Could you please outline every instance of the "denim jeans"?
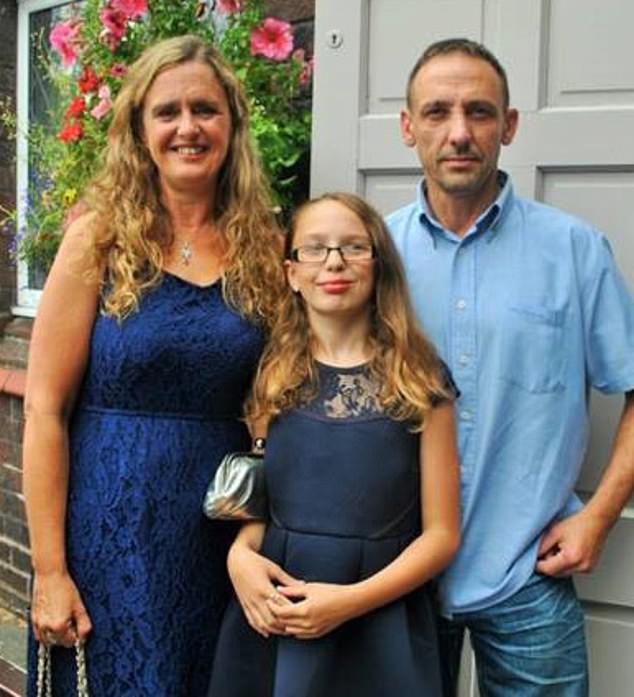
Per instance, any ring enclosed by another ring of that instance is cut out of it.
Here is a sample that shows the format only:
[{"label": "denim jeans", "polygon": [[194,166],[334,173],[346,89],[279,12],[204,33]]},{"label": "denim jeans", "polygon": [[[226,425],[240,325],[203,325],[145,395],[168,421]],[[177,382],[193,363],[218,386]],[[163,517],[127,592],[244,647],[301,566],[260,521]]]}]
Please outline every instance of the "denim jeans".
[{"label": "denim jeans", "polygon": [[450,620],[439,618],[438,630],[443,677],[443,697],[455,697],[464,633],[468,628],[476,662],[480,697],[588,697],[588,675],[583,613],[570,578],[556,578],[534,575],[522,589],[506,600],[492,607],[473,612],[457,614]]}]

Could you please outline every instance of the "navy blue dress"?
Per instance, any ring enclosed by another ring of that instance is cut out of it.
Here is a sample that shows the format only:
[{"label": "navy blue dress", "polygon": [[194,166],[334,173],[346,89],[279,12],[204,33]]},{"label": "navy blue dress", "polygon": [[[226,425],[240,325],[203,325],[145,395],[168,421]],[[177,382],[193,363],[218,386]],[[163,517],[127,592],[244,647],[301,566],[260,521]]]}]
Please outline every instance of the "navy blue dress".
[{"label": "navy blue dress", "polygon": [[[319,365],[320,394],[309,406],[283,413],[269,427],[265,462],[271,514],[261,552],[296,577],[304,580],[349,584],[370,576],[389,564],[420,532],[419,435],[407,431],[407,425],[387,418],[377,407],[377,389],[364,366],[346,369]],[[299,640],[288,637],[264,639],[249,627],[236,600],[231,601],[222,624],[208,697],[441,697],[434,615],[428,587],[423,587],[401,599],[347,623],[320,639]]]},{"label": "navy blue dress", "polygon": [[[138,312],[121,322],[99,315],[94,326],[89,362],[70,430],[70,474],[67,525],[67,553],[69,566],[94,626],[87,644],[87,672],[91,697],[203,697],[207,691],[218,627],[230,593],[226,570],[226,554],[235,530],[230,524],[208,521],[201,512],[204,492],[223,454],[249,446],[248,432],[238,417],[263,344],[262,332],[227,307],[222,298],[220,283],[200,288],[166,272],[160,285],[143,295]],[[54,696],[69,697],[75,694],[74,651],[53,648]],[[29,695],[35,695],[35,648],[31,639]]]}]

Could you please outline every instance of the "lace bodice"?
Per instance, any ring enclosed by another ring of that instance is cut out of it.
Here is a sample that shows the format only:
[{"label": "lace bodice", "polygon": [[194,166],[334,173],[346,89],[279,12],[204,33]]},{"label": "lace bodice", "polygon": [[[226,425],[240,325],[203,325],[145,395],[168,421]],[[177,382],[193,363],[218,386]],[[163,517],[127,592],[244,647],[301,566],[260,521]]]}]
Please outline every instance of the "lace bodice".
[{"label": "lace bodice", "polygon": [[352,367],[336,367],[317,363],[319,378],[319,393],[304,409],[310,412],[331,418],[342,419],[352,419],[378,415],[382,413],[382,409],[379,403],[379,386],[370,374],[368,363]]}]

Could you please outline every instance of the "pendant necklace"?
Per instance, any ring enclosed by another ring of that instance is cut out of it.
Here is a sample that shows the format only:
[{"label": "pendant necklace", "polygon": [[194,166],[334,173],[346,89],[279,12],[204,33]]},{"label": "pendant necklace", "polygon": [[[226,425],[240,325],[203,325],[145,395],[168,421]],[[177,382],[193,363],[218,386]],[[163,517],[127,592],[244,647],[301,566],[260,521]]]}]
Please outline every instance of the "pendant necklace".
[{"label": "pendant necklace", "polygon": [[189,241],[185,240],[186,241],[181,242],[180,249],[180,256],[181,262],[184,266],[188,266],[190,264],[193,254],[191,245]]}]

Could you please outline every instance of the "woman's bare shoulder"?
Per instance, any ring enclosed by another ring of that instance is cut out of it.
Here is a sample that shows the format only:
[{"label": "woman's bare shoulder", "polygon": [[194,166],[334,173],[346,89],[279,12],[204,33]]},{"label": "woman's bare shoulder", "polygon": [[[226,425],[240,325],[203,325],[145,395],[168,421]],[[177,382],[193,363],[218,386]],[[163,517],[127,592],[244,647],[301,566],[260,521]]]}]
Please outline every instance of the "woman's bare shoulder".
[{"label": "woman's bare shoulder", "polygon": [[74,276],[81,276],[89,280],[93,275],[95,282],[101,276],[96,267],[97,260],[95,253],[96,243],[98,238],[105,228],[105,222],[94,211],[89,211],[82,214],[67,227],[63,234],[55,262],[51,271],[53,273],[68,273]]}]

